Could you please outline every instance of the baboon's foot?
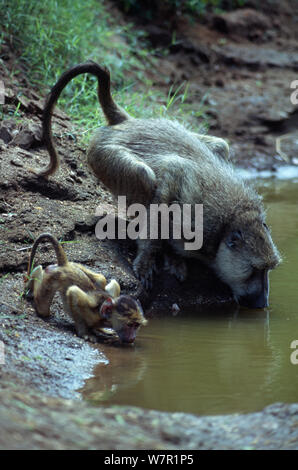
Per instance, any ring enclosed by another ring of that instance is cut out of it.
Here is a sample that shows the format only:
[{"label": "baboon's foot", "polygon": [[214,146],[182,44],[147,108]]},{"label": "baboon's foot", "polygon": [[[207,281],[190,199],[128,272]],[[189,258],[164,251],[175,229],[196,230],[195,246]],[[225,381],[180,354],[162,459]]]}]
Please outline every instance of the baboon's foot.
[{"label": "baboon's foot", "polygon": [[98,341],[98,339],[96,335],[94,334],[89,333],[87,334],[86,334],[82,336],[84,340],[88,341],[92,343],[97,343]]}]

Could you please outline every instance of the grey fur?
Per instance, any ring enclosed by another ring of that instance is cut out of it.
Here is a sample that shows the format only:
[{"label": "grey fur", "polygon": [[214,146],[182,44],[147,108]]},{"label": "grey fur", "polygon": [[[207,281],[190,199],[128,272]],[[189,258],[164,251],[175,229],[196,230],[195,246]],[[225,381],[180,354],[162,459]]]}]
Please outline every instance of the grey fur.
[{"label": "grey fur", "polygon": [[[98,79],[98,97],[110,126],[97,129],[87,152],[88,163],[96,175],[110,190],[115,196],[126,195],[129,204],[137,202],[148,206],[153,203],[204,204],[204,238],[203,247],[198,251],[185,251],[183,247],[184,241],[171,240],[170,243],[180,258],[174,257],[172,264],[167,257],[167,268],[181,280],[185,278],[186,270],[183,258],[188,257],[196,258],[210,266],[221,279],[230,286],[237,301],[251,307],[265,307],[268,303],[268,271],[276,267],[280,261],[280,256],[265,225],[265,215],[261,197],[238,176],[228,160],[229,151],[227,142],[216,137],[195,134],[176,122],[164,119],[133,119],[114,102],[110,94],[110,81],[108,71],[93,63],[87,63],[75,67],[61,77],[60,87],[56,93],[54,88],[45,114],[47,118],[64,85],[74,76],[87,71],[96,75]],[[138,253],[134,263],[134,271],[146,286],[150,286],[156,268],[155,259],[161,248],[160,241],[140,240]],[[51,165],[44,175],[51,174],[56,162],[52,146],[49,150],[51,157]],[[48,138],[50,121],[48,117],[44,129]]]}]

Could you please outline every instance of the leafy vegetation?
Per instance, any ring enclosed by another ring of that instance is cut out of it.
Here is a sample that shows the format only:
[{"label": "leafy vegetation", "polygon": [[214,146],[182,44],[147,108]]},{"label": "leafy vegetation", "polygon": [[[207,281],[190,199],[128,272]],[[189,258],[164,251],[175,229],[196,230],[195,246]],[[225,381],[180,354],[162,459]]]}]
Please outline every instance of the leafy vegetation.
[{"label": "leafy vegetation", "polygon": [[[0,23],[3,27],[0,37],[0,44],[9,41],[20,61],[29,79],[43,94],[52,86],[63,71],[73,64],[92,59],[108,67],[112,73],[112,80],[117,102],[125,107],[129,113],[135,116],[150,117],[159,114],[164,117],[171,107],[171,113],[184,119],[194,114],[187,104],[187,87],[180,86],[177,90],[171,88],[167,99],[159,92],[152,89],[152,84],[145,74],[146,68],[156,66],[156,58],[146,45],[144,33],[134,30],[132,25],[122,24],[114,18],[110,2],[94,0],[51,0],[44,2],[33,0],[0,0]],[[71,116],[73,121],[83,130],[87,138],[93,129],[104,121],[97,100],[95,78],[85,75],[74,79],[62,94],[59,104]],[[198,111],[201,117],[204,113],[204,107]]]},{"label": "leafy vegetation", "polygon": [[163,0],[162,2],[158,0],[115,0],[125,11],[140,15],[151,21],[156,15],[166,16],[169,14],[174,15],[186,13],[192,16],[197,16],[205,13],[208,8],[214,11],[221,11],[233,9],[244,5],[245,0]]},{"label": "leafy vegetation", "polygon": [[[96,0],[51,0],[45,2],[34,0],[0,0],[0,21],[4,28],[2,39],[4,34],[8,35],[14,48],[20,52],[22,61],[26,66],[31,79],[38,83],[44,84],[53,82],[67,67],[82,60],[91,59],[102,61],[108,66],[114,65],[116,73],[114,78],[120,83],[123,78],[123,74],[133,66],[140,67],[142,63],[130,52],[137,45],[138,33],[132,33],[131,26],[119,26],[111,24],[110,15],[104,7],[103,3]],[[121,40],[125,35],[125,41]]]}]

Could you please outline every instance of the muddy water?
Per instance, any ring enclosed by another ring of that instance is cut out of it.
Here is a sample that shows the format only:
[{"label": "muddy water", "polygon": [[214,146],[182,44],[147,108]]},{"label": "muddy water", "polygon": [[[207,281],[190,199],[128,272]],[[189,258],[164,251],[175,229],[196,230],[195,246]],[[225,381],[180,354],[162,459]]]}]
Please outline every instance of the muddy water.
[{"label": "muddy water", "polygon": [[83,397],[95,403],[133,405],[167,411],[179,411],[203,414],[219,414],[256,411],[275,401],[298,402],[298,366],[291,363],[291,342],[298,339],[298,183],[280,182],[273,183],[261,182],[260,190],[264,195],[268,212],[268,220],[272,228],[275,240],[284,258],[284,264],[271,274],[270,308],[261,311],[245,310],[233,307],[196,312],[185,312],[174,317],[169,315],[151,319],[148,326],[141,331],[134,348],[118,348],[106,347],[104,351],[109,361],[109,365],[101,364],[94,370],[94,377],[87,381],[82,391]]}]

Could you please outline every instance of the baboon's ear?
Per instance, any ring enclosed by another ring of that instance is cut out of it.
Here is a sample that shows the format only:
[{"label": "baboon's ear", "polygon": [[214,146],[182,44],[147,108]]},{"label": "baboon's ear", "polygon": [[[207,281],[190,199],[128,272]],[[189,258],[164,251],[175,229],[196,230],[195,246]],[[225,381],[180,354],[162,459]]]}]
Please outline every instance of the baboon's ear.
[{"label": "baboon's ear", "polygon": [[229,233],[225,241],[226,245],[230,248],[234,248],[240,245],[240,244],[243,240],[243,238],[242,234],[240,230],[236,230],[238,231],[233,231]]},{"label": "baboon's ear", "polygon": [[107,298],[102,305],[100,309],[100,317],[103,319],[108,320],[110,317],[112,313],[114,305],[113,299],[111,298]]}]

